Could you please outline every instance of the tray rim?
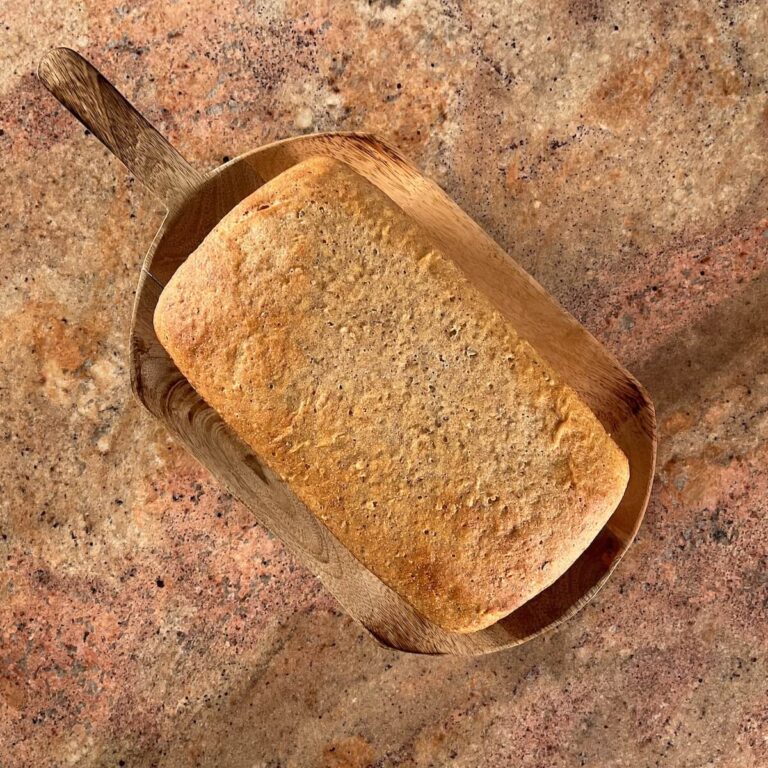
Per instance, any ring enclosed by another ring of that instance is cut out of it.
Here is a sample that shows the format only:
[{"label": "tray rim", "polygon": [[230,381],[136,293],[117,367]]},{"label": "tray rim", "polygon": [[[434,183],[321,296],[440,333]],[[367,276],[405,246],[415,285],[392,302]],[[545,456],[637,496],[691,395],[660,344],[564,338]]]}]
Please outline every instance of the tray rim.
[{"label": "tray rim", "polygon": [[[658,438],[654,406],[646,390],[601,342],[582,325],[487,233],[434,182],[409,161],[395,148],[371,133],[354,131],[314,133],[277,140],[243,153],[201,175],[200,184],[175,204],[170,206],[153,239],[143,260],[132,314],[129,343],[131,388],[138,401],[169,428],[169,422],[153,412],[143,396],[139,382],[140,377],[134,340],[136,335],[138,313],[149,280],[162,290],[163,284],[152,272],[152,264],[159,248],[174,222],[183,214],[186,199],[200,192],[218,176],[265,152],[309,141],[340,140],[363,142],[389,155],[389,158],[439,189],[441,194],[481,231],[518,271],[524,275],[568,318],[601,349],[603,354],[638,392],[639,399],[634,415],[645,423],[643,429],[648,439],[648,468],[644,475],[644,488],[631,529],[623,543],[597,582],[557,618],[545,626],[524,637],[491,647],[469,651],[469,655],[476,655],[514,647],[552,632],[578,613],[594,598],[607,582],[631,546],[644,518],[653,484]],[[453,653],[467,655],[460,650],[426,650],[393,646],[381,637],[378,632],[353,613],[328,585],[312,564],[279,536],[286,546],[339,600],[346,611],[383,645],[402,651],[426,654]],[[194,457],[219,481],[217,472],[193,453]],[[267,527],[256,510],[244,501],[261,525]],[[325,527],[329,536],[354,558],[342,543]],[[476,634],[451,633],[462,639]],[[378,579],[365,565],[357,561],[361,567]],[[610,519],[601,533],[610,528]],[[189,445],[184,443],[185,448],[191,452]]]}]

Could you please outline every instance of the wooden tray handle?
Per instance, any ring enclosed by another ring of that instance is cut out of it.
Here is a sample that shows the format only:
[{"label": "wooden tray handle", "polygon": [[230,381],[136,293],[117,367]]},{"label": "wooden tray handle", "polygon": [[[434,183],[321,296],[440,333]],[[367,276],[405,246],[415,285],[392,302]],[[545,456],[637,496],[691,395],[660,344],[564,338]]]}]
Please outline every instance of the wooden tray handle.
[{"label": "wooden tray handle", "polygon": [[171,209],[188,191],[201,183],[202,177],[120,93],[100,72],[81,56],[71,49],[60,47],[48,51],[38,65],[38,77],[48,90],[116,156],[134,175]]}]

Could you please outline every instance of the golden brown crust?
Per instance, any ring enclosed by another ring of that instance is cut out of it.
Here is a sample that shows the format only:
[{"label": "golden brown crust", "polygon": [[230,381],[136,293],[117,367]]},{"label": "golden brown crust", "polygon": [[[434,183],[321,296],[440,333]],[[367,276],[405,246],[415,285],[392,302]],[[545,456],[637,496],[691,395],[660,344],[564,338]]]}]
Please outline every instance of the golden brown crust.
[{"label": "golden brown crust", "polygon": [[459,633],[481,629],[520,606],[559,577],[588,545],[620,502],[628,479],[628,461],[585,404],[544,363],[482,295],[386,195],[343,164],[325,157],[298,164],[258,190],[229,213],[176,273],[161,295],[154,317],[158,337],[195,388],[296,493],[356,557],[432,622]]}]

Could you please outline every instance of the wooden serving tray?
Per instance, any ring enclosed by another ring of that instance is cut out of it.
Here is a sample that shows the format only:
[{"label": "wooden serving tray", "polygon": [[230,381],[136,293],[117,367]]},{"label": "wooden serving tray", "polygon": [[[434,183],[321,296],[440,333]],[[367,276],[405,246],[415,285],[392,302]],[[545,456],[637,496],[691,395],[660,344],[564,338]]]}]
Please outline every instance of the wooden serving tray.
[{"label": "wooden serving tray", "polygon": [[[283,540],[290,550],[320,578],[348,612],[385,646],[418,653],[473,655],[516,646],[556,627],[577,613],[601,588],[633,540],[645,512],[653,476],[656,447],[655,417],[652,402],[637,381],[433,182],[426,178],[394,149],[371,135],[348,133],[315,134],[276,142],[247,153],[203,175],[197,171],[84,59],[68,48],[51,50],[40,63],[38,75],[47,88],[127,166],[131,172],[165,202],[169,212],[147,253],[139,278],[130,339],[132,386],[137,397],[218,480],[251,509],[259,521]],[[464,635],[443,630],[421,617],[413,608],[360,563],[303,504],[263,460],[242,443],[191,387],[159,342],[152,327],[153,312],[164,285],[205,236],[233,206],[271,178],[304,159],[319,155],[338,157],[375,184],[427,230],[441,248],[512,322],[517,330],[586,401],[629,458],[630,480],[623,500],[598,537],[562,577],[528,603],[487,629]]]}]

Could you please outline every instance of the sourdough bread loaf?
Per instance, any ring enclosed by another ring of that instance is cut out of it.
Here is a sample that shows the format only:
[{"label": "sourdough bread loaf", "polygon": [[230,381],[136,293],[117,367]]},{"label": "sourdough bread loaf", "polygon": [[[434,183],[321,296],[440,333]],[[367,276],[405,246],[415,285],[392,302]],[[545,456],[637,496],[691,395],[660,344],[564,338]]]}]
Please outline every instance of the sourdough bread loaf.
[{"label": "sourdough bread loaf", "polygon": [[587,547],[618,505],[628,481],[628,461],[591,411],[423,232],[388,196],[341,162],[316,157],[296,165],[260,188],[231,211],[178,270],[163,291],[153,319],[158,337],[189,382],[251,448],[288,482],[299,498],[359,560],[428,619],[446,629],[463,633],[483,628],[512,611],[555,581]]}]

